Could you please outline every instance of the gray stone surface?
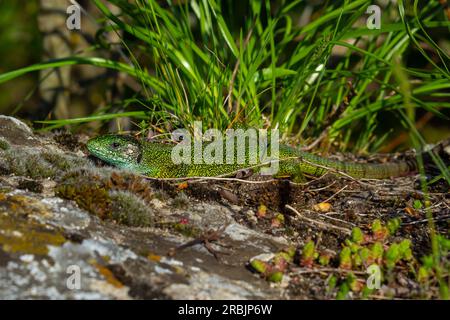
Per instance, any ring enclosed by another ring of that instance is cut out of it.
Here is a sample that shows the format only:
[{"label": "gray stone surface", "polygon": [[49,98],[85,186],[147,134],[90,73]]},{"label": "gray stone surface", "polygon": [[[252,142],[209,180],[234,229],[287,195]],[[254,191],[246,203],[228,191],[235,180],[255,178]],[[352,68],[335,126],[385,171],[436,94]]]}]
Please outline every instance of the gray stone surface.
[{"label": "gray stone surface", "polygon": [[[128,223],[119,223],[113,219],[102,219],[95,215],[95,198],[83,206],[84,200],[72,201],[67,199],[68,190],[62,198],[60,186],[80,187],[71,183],[69,177],[82,173],[87,180],[86,184],[95,184],[95,178],[110,179],[112,175],[130,174],[108,168],[98,168],[80,151],[68,150],[55,142],[51,135],[35,135],[28,126],[15,118],[0,116],[0,138],[3,142],[0,152],[0,299],[140,299],[144,298],[169,299],[220,299],[279,298],[283,295],[281,285],[272,285],[249,271],[246,265],[252,256],[279,251],[288,244],[286,240],[260,233],[236,222],[232,213],[243,209],[236,205],[225,205],[220,202],[196,200],[183,195],[180,200],[173,196],[157,197],[161,191],[149,186],[147,192],[135,193],[130,190],[108,191],[105,197],[111,201],[111,206],[101,212],[108,214],[113,209],[121,218],[135,214],[126,210],[139,210],[139,221],[145,221],[145,226],[128,219]],[[217,259],[201,245],[196,245],[179,252],[174,256],[166,255],[171,249],[193,239],[175,228],[166,228],[167,224],[177,225],[184,218],[197,234],[227,226],[219,242],[227,244],[226,249],[213,241],[212,245],[218,252],[226,252]],[[130,203],[121,205],[113,195],[120,191]],[[150,184],[144,179],[137,176],[135,184]],[[86,200],[92,195],[86,192]],[[56,161],[55,154],[61,156]],[[147,198],[141,194],[151,194]]]}]

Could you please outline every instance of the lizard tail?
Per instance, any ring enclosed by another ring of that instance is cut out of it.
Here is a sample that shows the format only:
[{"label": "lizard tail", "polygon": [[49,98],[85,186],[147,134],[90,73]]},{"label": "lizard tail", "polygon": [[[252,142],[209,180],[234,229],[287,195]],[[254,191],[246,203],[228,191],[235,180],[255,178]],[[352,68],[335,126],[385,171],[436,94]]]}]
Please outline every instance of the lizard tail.
[{"label": "lizard tail", "polygon": [[415,160],[408,160],[390,163],[380,164],[345,162],[328,159],[307,153],[303,153],[302,160],[300,164],[302,172],[316,176],[320,176],[328,172],[333,172],[345,174],[354,178],[377,179],[386,179],[392,177],[404,176],[417,170],[417,164]]}]

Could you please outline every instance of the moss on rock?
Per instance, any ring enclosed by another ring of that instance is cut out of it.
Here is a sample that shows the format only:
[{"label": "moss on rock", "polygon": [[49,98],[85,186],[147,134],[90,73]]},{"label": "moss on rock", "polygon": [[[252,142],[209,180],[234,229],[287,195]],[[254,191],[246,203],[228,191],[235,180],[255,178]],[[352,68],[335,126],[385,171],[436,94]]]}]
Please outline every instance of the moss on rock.
[{"label": "moss on rock", "polygon": [[124,174],[120,175],[113,171],[107,170],[100,170],[84,169],[81,170],[69,172],[61,177],[61,183],[55,190],[57,195],[66,199],[73,200],[82,208],[102,219],[111,219],[123,224],[133,226],[148,226],[152,225],[154,220],[149,208],[149,203],[152,198],[153,192],[144,179],[130,174]]},{"label": "moss on rock", "polygon": [[4,138],[0,137],[0,149],[3,150],[8,150],[10,147],[9,143]]},{"label": "moss on rock", "polygon": [[141,199],[132,193],[125,191],[110,191],[111,207],[111,214],[113,219],[119,223],[124,224],[130,226],[149,226],[153,225],[154,221],[154,214],[150,210],[147,204]]}]

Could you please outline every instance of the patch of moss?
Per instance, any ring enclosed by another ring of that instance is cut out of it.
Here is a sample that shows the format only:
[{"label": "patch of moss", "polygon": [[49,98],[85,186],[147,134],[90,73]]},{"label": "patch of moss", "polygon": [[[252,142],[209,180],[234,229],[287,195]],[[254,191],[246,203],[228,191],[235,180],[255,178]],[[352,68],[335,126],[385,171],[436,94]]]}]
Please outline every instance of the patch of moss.
[{"label": "patch of moss", "polygon": [[168,200],[172,199],[170,195],[163,189],[156,189],[153,194],[153,196],[154,198],[164,202],[170,201]]},{"label": "patch of moss", "polygon": [[111,191],[109,194],[111,202],[111,217],[119,223],[124,224],[130,226],[149,226],[153,225],[153,215],[148,206],[144,201],[132,193],[125,191]]},{"label": "patch of moss", "polygon": [[1,157],[1,163],[2,171],[8,174],[14,174],[18,176],[27,176],[33,178],[48,178],[46,177],[54,178],[60,172],[44,159],[39,154],[35,152],[27,151],[20,149],[8,149],[0,155]]},{"label": "patch of moss", "polygon": [[127,173],[119,174],[117,172],[113,171],[110,176],[107,184],[108,188],[115,190],[126,190],[135,194],[139,196],[143,201],[150,202],[153,198],[153,191],[146,180],[141,177],[131,174]]},{"label": "patch of moss", "polygon": [[182,221],[182,222],[173,223],[172,226],[173,229],[181,234],[186,237],[196,238],[201,236],[202,234],[202,230],[190,224],[186,223]]},{"label": "patch of moss", "polygon": [[7,162],[3,156],[3,153],[0,149],[0,175],[6,175],[10,174],[10,167],[8,161]]},{"label": "patch of moss", "polygon": [[63,171],[68,171],[78,167],[86,166],[88,163],[86,159],[81,157],[76,157],[63,154],[54,152],[43,152],[41,155],[43,159],[57,169]]},{"label": "patch of moss", "polygon": [[41,153],[34,150],[16,148],[2,151],[0,154],[0,171],[5,174],[14,174],[18,176],[26,176],[34,179],[43,178],[51,178],[55,179],[62,175],[64,172],[85,166],[89,163],[85,158],[73,156],[55,152],[45,151]]},{"label": "patch of moss", "polygon": [[148,204],[152,197],[152,191],[142,178],[129,174],[118,175],[118,173],[105,170],[79,170],[70,172],[61,177],[61,183],[55,190],[56,194],[61,197],[66,199],[73,200],[82,208],[98,216],[102,219],[113,219],[120,223],[132,226],[150,226],[153,222],[152,215],[148,208]]},{"label": "patch of moss", "polygon": [[189,200],[188,196],[184,193],[179,193],[172,201],[172,205],[176,208],[181,209],[186,208],[189,203]]},{"label": "patch of moss", "polygon": [[41,156],[37,154],[33,154],[28,157],[26,164],[27,174],[32,178],[48,178],[46,177],[54,178],[58,176],[59,171],[44,159],[40,157]]},{"label": "patch of moss", "polygon": [[102,219],[111,218],[111,202],[108,191],[101,183],[102,182],[94,180],[88,181],[79,181],[79,183],[71,182],[59,185],[55,190],[55,194],[63,198],[75,201],[79,207],[86,210]]},{"label": "patch of moss", "polygon": [[6,150],[10,149],[10,144],[5,139],[0,137],[0,149],[2,150]]}]

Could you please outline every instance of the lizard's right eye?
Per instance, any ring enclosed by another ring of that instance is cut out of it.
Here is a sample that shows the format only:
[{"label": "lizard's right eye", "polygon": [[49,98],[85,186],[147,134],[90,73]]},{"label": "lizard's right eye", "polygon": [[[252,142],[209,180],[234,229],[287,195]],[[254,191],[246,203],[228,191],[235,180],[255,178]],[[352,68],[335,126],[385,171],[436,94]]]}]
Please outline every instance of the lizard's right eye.
[{"label": "lizard's right eye", "polygon": [[112,141],[111,146],[113,149],[116,149],[121,145],[117,142],[113,142]]}]

